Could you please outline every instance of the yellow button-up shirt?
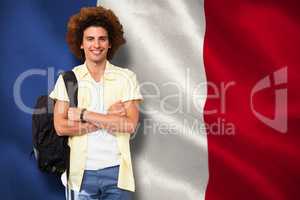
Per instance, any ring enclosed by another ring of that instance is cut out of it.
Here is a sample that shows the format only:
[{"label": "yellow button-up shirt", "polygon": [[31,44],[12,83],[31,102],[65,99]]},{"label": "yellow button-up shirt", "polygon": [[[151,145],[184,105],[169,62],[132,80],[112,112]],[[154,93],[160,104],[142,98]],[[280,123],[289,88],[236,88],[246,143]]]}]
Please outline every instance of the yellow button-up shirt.
[{"label": "yellow button-up shirt", "polygon": [[[103,85],[103,97],[104,109],[107,110],[111,105],[119,100],[123,102],[130,100],[141,100],[143,98],[139,90],[137,79],[135,73],[127,69],[121,68],[113,65],[107,61],[105,71],[101,81]],[[70,147],[70,171],[68,183],[69,188],[79,192],[82,181],[87,154],[87,135],[85,134],[80,136],[73,136],[69,137],[68,143]],[[117,139],[118,147],[121,154],[120,157],[120,164],[118,180],[118,187],[125,190],[134,191],[135,187],[131,158],[129,141],[130,139],[130,134],[117,132],[115,135]],[[89,108],[93,101],[97,101],[99,99],[93,99],[92,94],[92,84],[93,79],[90,74],[85,64],[73,68],[73,72],[74,72],[78,81],[78,107],[83,108]],[[69,101],[65,85],[61,75],[60,75],[53,90],[49,96],[53,99],[57,99],[63,101]]]}]

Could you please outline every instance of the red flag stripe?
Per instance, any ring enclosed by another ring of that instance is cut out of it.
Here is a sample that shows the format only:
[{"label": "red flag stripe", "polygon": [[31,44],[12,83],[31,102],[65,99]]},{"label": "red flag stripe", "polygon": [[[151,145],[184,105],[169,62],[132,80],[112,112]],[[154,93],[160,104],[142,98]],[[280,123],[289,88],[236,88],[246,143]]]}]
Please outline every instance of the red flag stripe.
[{"label": "red flag stripe", "polygon": [[[208,129],[209,175],[209,181],[206,193],[206,200],[230,199],[235,200],[272,199],[276,200],[289,199],[300,199],[299,187],[300,183],[300,138],[299,129],[300,109],[298,105],[300,101],[298,82],[300,61],[299,57],[300,37],[300,17],[298,13],[300,4],[296,1],[240,0],[221,1],[213,0],[205,0],[206,31],[204,43],[204,62],[208,82],[216,86],[220,94],[219,99],[209,95],[217,94],[215,88],[208,86],[208,97],[205,108],[205,121],[209,127],[222,121],[226,133],[226,125],[233,124],[234,128],[234,134],[224,135],[224,129],[222,134],[216,135],[212,129]],[[284,131],[284,102],[287,98],[287,131]],[[277,122],[263,121],[263,117],[270,120],[279,118]],[[265,88],[260,90],[258,84],[260,80]],[[287,69],[287,84],[284,80],[285,76],[284,69]],[[218,113],[210,114],[207,112],[216,109]],[[221,92],[222,84],[229,87]],[[287,97],[283,96],[287,90]],[[254,87],[258,88],[256,93]]]}]

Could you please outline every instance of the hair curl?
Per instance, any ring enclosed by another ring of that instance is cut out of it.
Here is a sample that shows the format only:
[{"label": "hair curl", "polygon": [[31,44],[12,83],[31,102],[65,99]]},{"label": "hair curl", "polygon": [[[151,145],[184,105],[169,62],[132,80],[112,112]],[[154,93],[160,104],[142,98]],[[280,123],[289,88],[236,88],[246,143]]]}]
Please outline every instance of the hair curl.
[{"label": "hair curl", "polygon": [[98,26],[104,28],[108,33],[108,37],[111,47],[108,51],[107,58],[110,61],[113,57],[113,56],[119,47],[126,42],[123,35],[123,28],[117,17],[112,10],[99,6],[95,7],[87,7],[81,8],[80,12],[70,17],[67,27],[66,41],[72,53],[78,58],[84,62],[85,58],[84,51],[80,48],[83,40],[83,33],[85,29],[91,26]]}]

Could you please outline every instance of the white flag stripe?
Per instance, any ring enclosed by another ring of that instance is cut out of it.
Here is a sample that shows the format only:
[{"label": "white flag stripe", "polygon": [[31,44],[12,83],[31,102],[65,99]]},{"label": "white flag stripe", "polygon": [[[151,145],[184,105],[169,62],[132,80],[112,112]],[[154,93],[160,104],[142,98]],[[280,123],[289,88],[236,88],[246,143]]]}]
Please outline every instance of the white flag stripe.
[{"label": "white flag stripe", "polygon": [[[145,97],[141,117],[142,123],[138,133],[132,141],[136,187],[135,199],[167,199],[177,200],[185,199],[189,200],[204,199],[208,178],[208,156],[206,132],[204,126],[200,129],[194,123],[203,124],[203,107],[206,97],[206,80],[203,59],[203,46],[205,27],[205,23],[203,1],[193,0],[187,2],[182,0],[172,1],[146,0],[142,1],[126,0],[119,1],[115,0],[99,0],[98,4],[111,9],[116,13],[124,27],[125,35],[127,42],[120,50],[113,61],[121,66],[128,67],[137,73],[139,81],[143,85],[142,92]],[[159,95],[150,97],[149,96],[158,91]],[[150,82],[156,86],[144,84]],[[193,104],[197,100],[197,106]]]},{"label": "white flag stripe", "polygon": [[[154,111],[156,113],[151,113],[147,114],[147,117],[154,119],[157,123],[162,122],[162,121],[167,123],[165,124],[170,124],[174,125],[179,132],[172,133],[174,138],[175,137],[177,136],[184,140],[192,145],[196,145],[199,148],[201,148],[206,151],[207,147],[207,144],[205,139],[206,137],[206,132],[203,128],[201,131],[197,125],[192,123],[190,124],[187,122],[192,121],[196,118],[193,116],[188,115],[190,114],[185,114],[182,116],[178,116],[166,115],[158,111],[158,108],[152,107],[151,105],[147,104],[147,108],[150,110]],[[204,123],[203,120],[197,119],[198,120],[193,123]],[[186,119],[186,122],[181,120],[183,116]],[[200,118],[199,115],[198,118]]]},{"label": "white flag stripe", "polygon": [[[158,189],[162,187],[166,188],[173,193],[179,194],[178,198],[183,199],[204,199],[203,195],[199,197],[199,188],[198,188],[190,183],[189,180],[179,180],[175,177],[168,173],[169,172],[160,168],[159,168],[148,161],[142,158],[140,158],[135,162],[139,163],[139,167],[145,171],[142,181],[145,190],[154,190]],[[151,199],[166,199],[168,198],[170,194],[166,194],[165,198],[161,198],[161,194],[156,194],[157,198],[153,198],[153,196],[149,196],[144,200]]]},{"label": "white flag stripe", "polygon": [[[195,20],[189,11],[189,9],[186,4],[186,2],[180,1],[168,0],[168,4],[173,8],[171,9],[177,11],[176,15],[179,20],[180,17],[182,22],[183,20],[185,23],[179,25],[183,28],[182,29],[183,33],[190,38],[190,42],[195,46],[195,50],[199,48],[199,44],[202,44],[203,42],[205,30],[205,25],[204,27],[195,22],[200,22],[197,20],[201,20],[203,22],[203,26],[205,23],[204,15],[200,15],[201,19]],[[203,3],[202,1],[198,1],[197,3],[192,6],[194,6],[199,7],[199,11],[201,9],[200,5],[201,6],[203,7]],[[192,5],[192,3],[189,4]],[[201,54],[202,56],[202,51]]]},{"label": "white flag stripe", "polygon": [[[139,51],[142,51],[145,55],[152,56],[147,58],[152,64],[152,71],[159,71],[159,73],[163,73],[163,76],[170,76],[171,79],[175,79],[174,81],[181,83],[185,82],[182,76],[180,75],[184,73],[184,68],[173,68],[181,61],[178,56],[172,57],[171,51],[167,51],[172,47],[168,43],[164,43],[165,36],[153,23],[151,27],[152,21],[147,20],[144,16],[143,20],[137,20],[135,16],[127,14],[127,10],[121,10],[122,7],[120,5],[119,10],[114,9],[116,13],[123,17],[122,21],[130,22],[125,25],[126,32],[125,33],[126,38],[131,38],[129,37],[134,36],[134,40],[138,42],[139,47]],[[153,28],[157,30],[153,31]],[[185,65],[182,62],[181,65]],[[164,66],[163,68],[160,66]]]}]

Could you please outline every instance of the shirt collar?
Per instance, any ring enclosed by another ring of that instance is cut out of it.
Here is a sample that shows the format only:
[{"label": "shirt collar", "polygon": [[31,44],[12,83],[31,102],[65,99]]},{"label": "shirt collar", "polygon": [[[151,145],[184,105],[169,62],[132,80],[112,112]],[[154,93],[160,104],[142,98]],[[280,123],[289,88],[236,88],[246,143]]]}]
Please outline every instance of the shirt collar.
[{"label": "shirt collar", "polygon": [[[115,78],[112,64],[108,61],[106,61],[106,65],[105,70],[103,75],[103,79],[106,80],[115,80]],[[84,63],[81,68],[80,67],[79,74],[80,78],[83,78],[89,75],[90,76],[86,63]]]}]

